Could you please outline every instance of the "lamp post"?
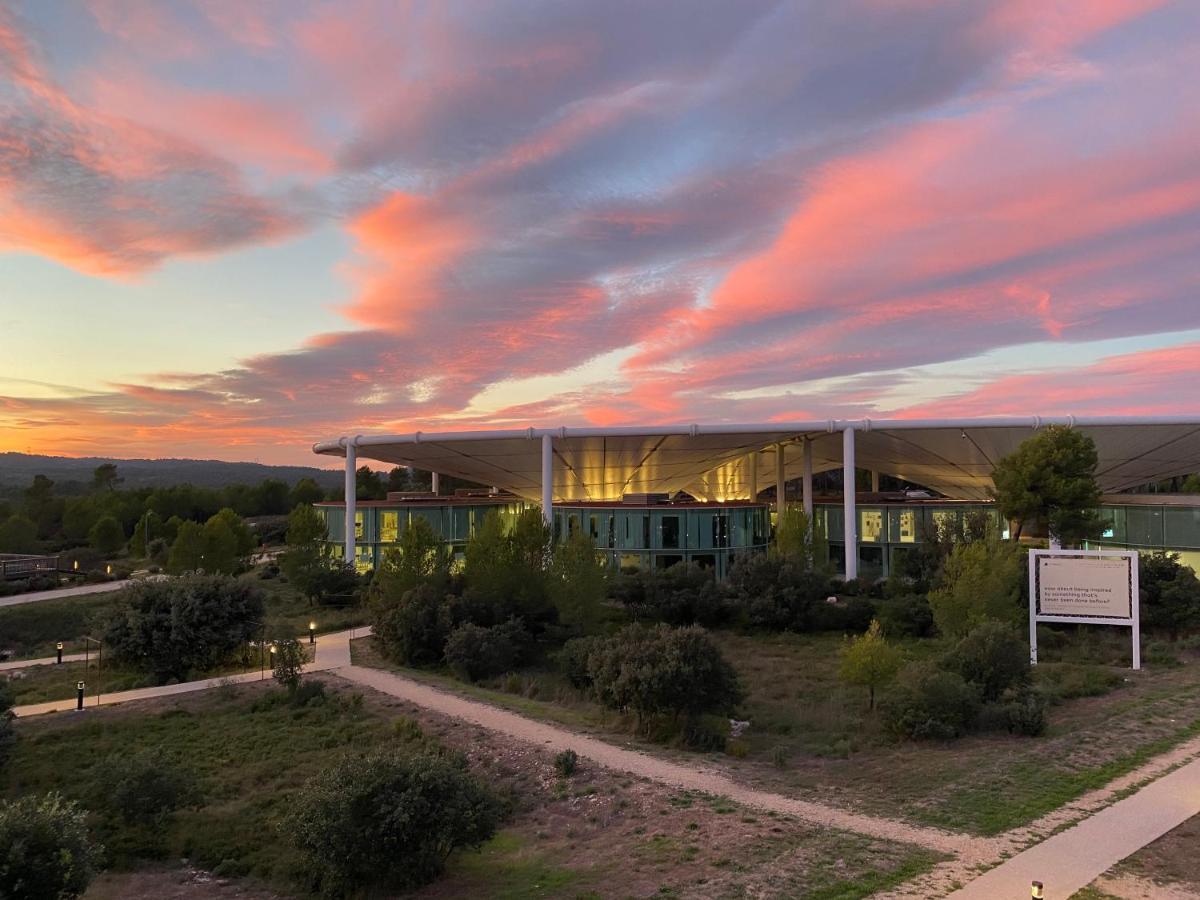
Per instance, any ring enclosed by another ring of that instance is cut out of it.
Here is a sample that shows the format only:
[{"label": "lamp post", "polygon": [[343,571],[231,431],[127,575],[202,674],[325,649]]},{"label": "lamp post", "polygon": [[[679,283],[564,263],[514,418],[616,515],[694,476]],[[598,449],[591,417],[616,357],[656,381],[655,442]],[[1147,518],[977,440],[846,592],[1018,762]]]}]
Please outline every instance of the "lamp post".
[{"label": "lamp post", "polygon": [[79,680],[76,685],[77,693],[77,702],[76,711],[83,711],[84,707],[84,697],[85,683],[83,680]]},{"label": "lamp post", "polygon": [[98,646],[98,662],[96,698],[96,705],[99,706],[102,689],[102,651],[103,645],[102,641],[90,636],[84,636],[80,639],[85,642],[85,673],[88,666],[88,652],[90,647],[90,643],[95,642]]},{"label": "lamp post", "polygon": [[311,645],[315,644],[316,621],[310,621],[308,626],[309,630],[310,644]]}]

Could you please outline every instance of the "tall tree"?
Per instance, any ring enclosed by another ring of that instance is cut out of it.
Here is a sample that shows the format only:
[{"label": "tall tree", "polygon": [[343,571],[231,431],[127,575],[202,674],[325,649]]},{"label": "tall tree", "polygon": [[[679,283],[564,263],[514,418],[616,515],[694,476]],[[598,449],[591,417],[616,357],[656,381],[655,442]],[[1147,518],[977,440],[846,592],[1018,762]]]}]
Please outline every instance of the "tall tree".
[{"label": "tall tree", "polygon": [[118,476],[118,466],[114,463],[104,463],[94,468],[92,486],[94,490],[114,490],[118,484],[122,483],[124,479]]},{"label": "tall tree", "polygon": [[0,552],[19,554],[36,552],[38,548],[37,527],[33,520],[25,516],[17,514],[10,516],[7,520],[0,524]]},{"label": "tall tree", "polygon": [[305,477],[297,481],[291,492],[290,503],[293,508],[297,505],[311,505],[322,501],[325,496],[324,490],[314,479]]},{"label": "tall tree", "polygon": [[386,489],[384,480],[382,475],[373,471],[366,465],[358,468],[356,474],[356,500],[380,500],[386,498]]},{"label": "tall tree", "polygon": [[1003,516],[1017,523],[1014,537],[1019,538],[1026,520],[1045,521],[1051,536],[1065,545],[1072,545],[1086,539],[1099,536],[1105,526],[1097,510],[1102,496],[1095,478],[1098,455],[1092,438],[1077,430],[1063,426],[1049,426],[1025,441],[1012,453],[1000,460],[993,473],[994,494]]},{"label": "tall tree", "polygon": [[95,549],[106,556],[110,556],[118,552],[125,543],[125,534],[119,522],[113,516],[104,516],[98,520],[89,531],[88,536],[89,544]]}]

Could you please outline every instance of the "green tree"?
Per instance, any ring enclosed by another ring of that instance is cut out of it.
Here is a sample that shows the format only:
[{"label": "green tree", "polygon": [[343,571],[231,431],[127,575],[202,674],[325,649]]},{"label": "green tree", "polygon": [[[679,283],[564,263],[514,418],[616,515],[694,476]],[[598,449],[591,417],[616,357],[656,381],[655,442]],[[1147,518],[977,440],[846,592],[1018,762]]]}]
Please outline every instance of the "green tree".
[{"label": "green tree", "polygon": [[325,491],[314,479],[306,477],[298,480],[291,491],[290,503],[293,508],[297,505],[311,505],[322,501],[325,497]]},{"label": "green tree", "polygon": [[222,508],[213,518],[223,522],[235,538],[235,553],[237,558],[243,558],[249,555],[257,545],[257,541],[253,533],[240,516],[230,508]]},{"label": "green tree", "polygon": [[382,474],[373,471],[365,465],[358,468],[356,472],[356,500],[381,500],[386,498],[386,489]]},{"label": "green tree", "polygon": [[0,524],[0,552],[19,554],[36,552],[38,548],[37,527],[34,521],[21,514],[14,514],[4,522]]},{"label": "green tree", "polygon": [[958,545],[946,560],[938,587],[929,593],[929,601],[937,627],[942,634],[959,638],[977,625],[989,619],[1012,623],[1019,619],[1022,612],[1021,591],[1025,574],[1024,556],[1019,545],[991,535],[987,539]]},{"label": "green tree", "polygon": [[111,647],[116,658],[150,672],[162,683],[172,678],[182,681],[193,671],[210,671],[243,647],[255,635],[263,615],[264,601],[262,592],[249,583],[220,575],[190,575],[177,579],[136,583],[124,589],[104,629],[105,649]]},{"label": "green tree", "polygon": [[423,517],[415,516],[400,535],[396,546],[385,553],[372,582],[372,592],[378,596],[398,598],[408,591],[427,581],[445,582],[448,577],[452,558],[450,550],[441,537]]},{"label": "green tree", "polygon": [[166,570],[172,574],[180,574],[202,570],[205,564],[206,541],[203,527],[194,521],[183,521],[178,526],[177,534],[172,544]]},{"label": "green tree", "polygon": [[118,466],[114,463],[104,463],[94,468],[92,486],[93,490],[102,491],[110,491],[115,490],[116,486],[125,480],[118,476]]},{"label": "green tree", "polygon": [[111,516],[105,516],[96,522],[89,531],[88,536],[89,544],[104,556],[110,556],[118,552],[125,543],[125,535],[119,522]]},{"label": "green tree", "polygon": [[549,574],[549,591],[561,622],[585,633],[596,629],[603,619],[603,605],[608,587],[610,568],[605,560],[597,551],[591,537],[580,528],[554,549]]},{"label": "green tree", "polygon": [[201,567],[205,572],[231,574],[237,570],[240,560],[238,535],[233,531],[227,519],[214,515],[202,527],[203,554]]},{"label": "green tree", "polygon": [[323,573],[331,565],[325,550],[326,526],[325,519],[309,504],[297,504],[289,514],[286,541],[287,548],[280,558],[280,567],[290,582],[313,603],[318,601],[324,584]]},{"label": "green tree", "polygon": [[817,569],[827,557],[827,549],[825,536],[822,531],[805,512],[801,505],[787,504],[782,515],[777,517],[774,538],[769,551],[771,555],[807,570]]},{"label": "green tree", "polygon": [[303,667],[307,661],[307,655],[304,644],[295,639],[287,639],[274,642],[275,651],[273,655],[273,676],[277,682],[288,690],[289,694],[294,695],[301,684]]},{"label": "green tree", "polygon": [[314,887],[326,896],[343,896],[375,887],[377,894],[416,887],[437,878],[453,850],[478,846],[495,834],[503,806],[484,784],[470,774],[463,757],[382,749],[363,757],[344,757],[302,786],[291,815],[280,825],[283,836],[299,850],[311,873]]},{"label": "green tree", "polygon": [[839,676],[845,683],[867,687],[869,697],[869,709],[875,709],[876,690],[888,684],[894,679],[902,664],[901,652],[886,641],[879,620],[873,620],[865,634],[854,637],[847,637],[841,652]]},{"label": "green tree", "polygon": [[408,591],[398,598],[377,594],[371,604],[372,620],[375,637],[386,656],[404,665],[414,666],[433,665],[441,661],[445,645],[453,624],[453,620],[446,595],[440,587],[427,582]]},{"label": "green tree", "polygon": [[86,812],[72,801],[66,800],[55,792],[42,796],[26,795],[12,801],[0,801],[0,896],[8,900],[63,900],[80,896],[87,888],[102,861],[103,849],[91,840],[86,825]]},{"label": "green tree", "polygon": [[287,484],[281,480],[268,478],[263,480],[255,489],[254,494],[256,501],[256,515],[282,515],[287,513],[291,507],[291,491]]},{"label": "green tree", "polygon": [[1095,476],[1098,457],[1093,439],[1082,432],[1063,426],[1049,426],[1025,441],[1012,453],[1000,460],[993,473],[994,494],[1002,514],[1017,523],[1014,538],[1020,537],[1024,523],[1029,520],[1045,521],[1051,536],[1068,546],[1100,535],[1104,526],[1098,511],[1101,495]]},{"label": "green tree", "polygon": [[54,495],[54,482],[46,476],[39,474],[34,477],[31,486],[24,491],[24,511],[26,516],[36,524],[38,538],[47,539],[58,533],[61,528],[62,518],[65,508],[65,500]]},{"label": "green tree", "polygon": [[148,553],[147,548],[151,542],[163,534],[163,524],[157,513],[152,510],[147,510],[138,520],[130,540],[130,553],[137,557],[146,557]]}]

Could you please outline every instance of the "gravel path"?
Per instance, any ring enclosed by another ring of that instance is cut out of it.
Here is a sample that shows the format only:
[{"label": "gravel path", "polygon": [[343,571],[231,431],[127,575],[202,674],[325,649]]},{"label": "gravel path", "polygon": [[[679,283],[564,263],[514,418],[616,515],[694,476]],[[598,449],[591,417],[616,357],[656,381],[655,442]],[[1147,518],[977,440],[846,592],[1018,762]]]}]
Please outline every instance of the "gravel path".
[{"label": "gravel path", "polygon": [[335,670],[331,674],[502,734],[544,746],[553,751],[569,749],[598,764],[683,789],[694,790],[725,797],[745,806],[796,817],[810,824],[850,831],[883,839],[920,845],[940,852],[978,859],[995,858],[998,853],[996,842],[876,817],[861,815],[740,785],[721,774],[663,760],[523,716],[478,701],[470,700],[396,674],[352,664]]},{"label": "gravel path", "polygon": [[118,590],[134,582],[130,579],[94,584],[88,584],[50,590],[26,593],[0,598],[0,608],[68,597],[110,592]]}]

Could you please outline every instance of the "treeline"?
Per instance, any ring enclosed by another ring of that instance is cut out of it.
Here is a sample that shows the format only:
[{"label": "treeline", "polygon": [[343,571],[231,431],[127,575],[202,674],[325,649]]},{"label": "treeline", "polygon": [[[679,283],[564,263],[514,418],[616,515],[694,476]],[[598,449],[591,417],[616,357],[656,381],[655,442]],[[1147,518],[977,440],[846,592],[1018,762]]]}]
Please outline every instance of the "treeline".
[{"label": "treeline", "polygon": [[[219,489],[185,484],[156,488],[121,489],[121,478],[115,464],[97,466],[88,494],[63,497],[52,480],[40,474],[15,498],[0,500],[0,553],[53,553],[89,545],[102,552],[113,553],[135,536],[139,522],[177,523],[169,531],[178,531],[178,522],[204,524],[226,508],[240,518],[285,515],[298,504],[310,504],[325,499],[325,489],[311,478],[302,478],[293,485],[278,479],[265,479],[256,485],[232,484]],[[153,538],[143,536],[142,544]]]}]

